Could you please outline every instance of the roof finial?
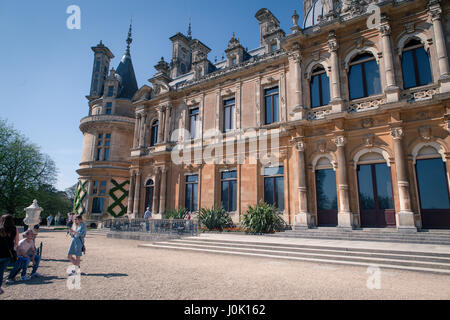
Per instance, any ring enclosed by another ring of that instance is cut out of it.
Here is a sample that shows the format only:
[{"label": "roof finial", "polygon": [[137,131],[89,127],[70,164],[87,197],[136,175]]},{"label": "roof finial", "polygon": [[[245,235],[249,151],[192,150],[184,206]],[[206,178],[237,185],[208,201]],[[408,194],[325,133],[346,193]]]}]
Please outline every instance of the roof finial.
[{"label": "roof finial", "polygon": [[187,35],[187,37],[190,41],[192,38],[192,32],[191,23],[191,19],[189,16],[189,23]]},{"label": "roof finial", "polygon": [[127,44],[127,48],[126,53],[128,55],[130,55],[130,46],[133,41],[132,36],[132,17],[131,19],[130,25],[129,29],[128,36],[126,40]]}]

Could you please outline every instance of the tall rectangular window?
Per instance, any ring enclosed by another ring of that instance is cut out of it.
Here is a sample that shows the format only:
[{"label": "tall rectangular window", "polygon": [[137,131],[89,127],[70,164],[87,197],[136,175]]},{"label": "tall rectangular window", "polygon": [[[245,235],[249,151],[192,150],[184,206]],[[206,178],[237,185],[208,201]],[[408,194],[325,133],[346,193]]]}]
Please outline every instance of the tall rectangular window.
[{"label": "tall rectangular window", "polygon": [[91,194],[94,196],[92,206],[92,213],[95,214],[102,214],[104,209],[104,197],[106,194],[106,190],[107,182],[105,181],[93,181],[93,185]]},{"label": "tall rectangular window", "polygon": [[186,177],[185,198],[185,207],[188,211],[189,212],[196,212],[198,209],[198,175],[189,175],[187,176]]},{"label": "tall rectangular window", "polygon": [[97,141],[97,146],[96,161],[107,161],[109,160],[109,156],[111,141],[111,135],[112,134],[109,133],[105,134],[98,134]]},{"label": "tall rectangular window", "polygon": [[109,102],[106,104],[105,113],[107,115],[111,115],[112,113],[112,104],[113,103]]},{"label": "tall rectangular window", "polygon": [[114,86],[109,86],[108,89],[108,97],[112,97],[114,93]]},{"label": "tall rectangular window", "polygon": [[194,108],[189,111],[189,115],[190,131],[190,138],[193,139],[194,139],[198,138],[199,132],[199,108]]},{"label": "tall rectangular window", "polygon": [[221,199],[222,207],[228,212],[236,212],[237,208],[237,171],[233,171],[223,172],[221,174]]},{"label": "tall rectangular window", "polygon": [[279,122],[279,90],[278,86],[273,88],[264,90],[265,112],[265,123],[266,125],[274,123]]},{"label": "tall rectangular window", "polygon": [[235,98],[227,100],[224,101],[223,118],[224,122],[223,125],[224,131],[225,133],[231,131],[235,129],[235,123],[234,119],[235,111]]},{"label": "tall rectangular window", "polygon": [[281,167],[267,168],[264,169],[264,201],[269,204],[275,206],[279,211],[283,211],[285,207],[284,202],[284,166],[279,166]]}]

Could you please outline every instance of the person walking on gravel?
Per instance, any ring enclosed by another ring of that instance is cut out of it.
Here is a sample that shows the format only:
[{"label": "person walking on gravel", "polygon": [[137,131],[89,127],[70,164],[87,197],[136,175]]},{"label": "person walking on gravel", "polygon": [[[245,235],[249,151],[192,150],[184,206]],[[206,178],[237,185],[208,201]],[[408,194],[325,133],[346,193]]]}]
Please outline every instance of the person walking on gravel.
[{"label": "person walking on gravel", "polygon": [[[83,220],[81,215],[75,216],[73,226],[69,230],[70,235],[72,238],[71,246],[70,246],[68,254],[68,258],[76,268],[80,269],[80,259],[82,254],[85,250],[84,245],[84,239],[86,235],[86,226]],[[75,271],[72,271],[70,275],[75,274]]]}]

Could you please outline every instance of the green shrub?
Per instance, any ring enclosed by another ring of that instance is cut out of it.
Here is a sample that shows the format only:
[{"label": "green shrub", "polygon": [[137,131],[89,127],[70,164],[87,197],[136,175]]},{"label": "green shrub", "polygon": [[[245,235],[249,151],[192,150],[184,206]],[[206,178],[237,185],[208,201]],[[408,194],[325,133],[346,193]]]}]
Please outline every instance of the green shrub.
[{"label": "green shrub", "polygon": [[166,214],[166,219],[183,220],[185,219],[187,213],[187,209],[183,208],[179,208],[177,209],[169,210]]},{"label": "green shrub", "polygon": [[275,207],[267,204],[268,203],[259,203],[256,207],[249,206],[246,214],[241,217],[241,227],[243,227],[246,232],[253,233],[271,233],[283,231],[285,227],[285,223],[281,215],[278,214]]},{"label": "green shrub", "polygon": [[201,208],[198,218],[200,223],[209,230],[214,230],[223,231],[224,228],[228,228],[233,226],[233,222],[228,213],[222,208],[214,207],[210,209]]}]

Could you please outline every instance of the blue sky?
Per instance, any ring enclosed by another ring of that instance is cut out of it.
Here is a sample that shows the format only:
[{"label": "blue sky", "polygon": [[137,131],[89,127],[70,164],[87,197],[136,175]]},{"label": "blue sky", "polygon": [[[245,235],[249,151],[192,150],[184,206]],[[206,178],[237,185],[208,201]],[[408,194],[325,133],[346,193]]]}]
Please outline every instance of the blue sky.
[{"label": "blue sky", "polygon": [[[244,46],[252,49],[259,46],[259,27],[254,15],[261,8],[265,7],[271,10],[279,20],[286,33],[290,33],[291,19],[294,8],[302,16],[300,0],[271,1],[267,0],[231,0],[223,1],[201,0],[166,0],[162,1],[144,0],[111,1],[103,0],[70,0],[10,1],[0,0],[0,37],[2,41],[0,53],[0,118],[5,119],[37,145],[56,162],[59,171],[57,188],[62,190],[78,182],[76,171],[80,161],[83,136],[79,129],[79,120],[88,114],[88,105],[85,97],[89,92],[93,58],[90,47],[102,40],[116,56],[111,65],[115,69],[126,48],[125,42],[131,17],[133,17],[133,41],[131,53],[139,87],[155,74],[154,66],[163,55],[167,62],[171,57],[171,45],[169,38],[177,32],[186,33],[190,16],[192,21],[193,37],[200,40],[212,49],[209,57],[212,62],[216,56],[220,59],[234,31]],[[78,5],[81,10],[81,30],[69,30],[66,26],[67,15],[66,10],[69,5]]]}]

